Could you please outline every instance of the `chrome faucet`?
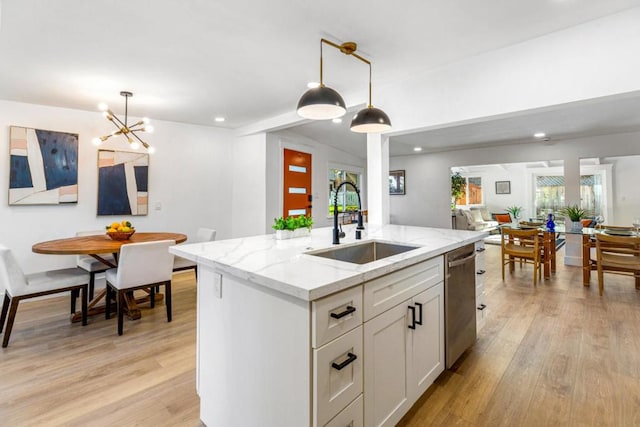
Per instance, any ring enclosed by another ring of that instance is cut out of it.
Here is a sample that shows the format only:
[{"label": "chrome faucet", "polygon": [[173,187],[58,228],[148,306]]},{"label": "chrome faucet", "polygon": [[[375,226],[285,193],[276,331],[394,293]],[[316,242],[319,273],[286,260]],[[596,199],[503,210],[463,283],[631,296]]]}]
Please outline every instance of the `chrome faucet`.
[{"label": "chrome faucet", "polygon": [[364,230],[363,222],[361,201],[360,192],[358,188],[352,183],[348,181],[345,181],[338,186],[335,191],[334,203],[333,236],[333,244],[340,244],[340,237],[345,237],[345,233],[340,229],[338,227],[338,214],[337,201],[338,193],[341,187],[347,184],[351,185],[355,189],[358,199],[358,224],[356,228],[356,234],[355,238],[360,241],[361,237],[361,230]]}]

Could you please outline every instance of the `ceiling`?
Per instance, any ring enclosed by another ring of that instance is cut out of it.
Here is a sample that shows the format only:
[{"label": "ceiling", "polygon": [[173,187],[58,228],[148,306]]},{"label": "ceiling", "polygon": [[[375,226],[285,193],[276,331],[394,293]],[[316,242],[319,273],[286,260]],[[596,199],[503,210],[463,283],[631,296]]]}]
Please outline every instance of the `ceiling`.
[{"label": "ceiling", "polygon": [[[124,101],[119,92],[127,89],[135,94],[129,103],[129,114],[163,120],[235,129],[292,112],[308,81],[318,81],[319,39],[323,37],[337,41],[358,41],[358,52],[372,61],[374,86],[397,81],[407,76],[565,28],[640,5],[640,0],[542,0],[538,1],[470,0],[406,0],[402,3],[378,0],[362,1],[239,0],[229,1],[193,0],[105,0],[98,2],[75,0],[0,0],[0,99],[93,111],[99,102],[106,101],[117,114],[123,114]],[[392,136],[391,154],[411,154],[413,145],[421,145],[426,151],[489,141],[520,140],[544,123],[549,134],[601,131],[617,119],[623,127],[638,127],[629,113],[619,114],[619,104],[637,109],[638,100],[629,98],[541,111],[527,112],[410,135]],[[325,82],[340,92],[350,106],[366,101],[366,66],[334,50],[325,49]],[[298,125],[296,132],[342,146],[347,151],[362,154],[366,137],[348,132],[348,118],[340,125],[317,123]],[[582,127],[572,119],[573,129],[561,128],[562,116],[583,118]],[[223,124],[213,122],[218,115],[227,118]],[[548,127],[551,119],[557,127]]]}]

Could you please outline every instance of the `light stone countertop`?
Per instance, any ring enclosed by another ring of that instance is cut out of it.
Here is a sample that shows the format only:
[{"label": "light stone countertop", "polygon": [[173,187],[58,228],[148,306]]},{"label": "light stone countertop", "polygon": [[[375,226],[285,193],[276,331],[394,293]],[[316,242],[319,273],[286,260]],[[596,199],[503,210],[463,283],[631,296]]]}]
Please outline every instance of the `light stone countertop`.
[{"label": "light stone countertop", "polygon": [[170,252],[176,255],[215,269],[224,274],[229,274],[258,285],[264,286],[306,301],[312,301],[405,267],[445,253],[466,244],[475,242],[487,236],[488,232],[482,232],[394,225],[374,226],[366,224],[361,241],[355,240],[355,225],[342,226],[347,236],[341,239],[340,246],[352,245],[369,240],[373,240],[417,246],[417,249],[361,265],[309,255],[304,252],[338,247],[332,244],[332,227],[313,228],[309,237],[301,237],[285,240],[276,240],[273,234],[209,242],[177,245],[170,248]]}]

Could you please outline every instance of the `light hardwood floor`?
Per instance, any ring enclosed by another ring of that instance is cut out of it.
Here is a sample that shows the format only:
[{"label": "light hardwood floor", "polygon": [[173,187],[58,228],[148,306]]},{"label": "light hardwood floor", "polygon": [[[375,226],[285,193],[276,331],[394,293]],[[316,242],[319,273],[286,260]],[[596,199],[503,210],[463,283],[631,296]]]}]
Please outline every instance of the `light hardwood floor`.
[{"label": "light hardwood floor", "polygon": [[[405,427],[428,426],[563,426],[567,425],[620,426],[640,425],[640,291],[635,291],[632,277],[605,275],[605,297],[599,298],[595,274],[590,288],[582,288],[580,268],[563,266],[561,250],[558,271],[551,279],[532,287],[530,266],[519,269],[503,283],[500,278],[499,247],[487,245],[486,297],[489,313],[476,345],[462,357],[450,371],[445,371],[399,425]],[[21,304],[9,347],[0,353],[0,426],[45,426],[199,426],[199,402],[195,390],[195,310],[196,294],[193,272],[174,275],[173,288],[174,313],[173,322],[167,325],[163,304],[158,304],[155,310],[144,309],[141,321],[125,321],[125,335],[117,337],[115,318],[107,321],[101,316],[92,318],[86,327],[67,322],[68,299],[63,297]]]}]

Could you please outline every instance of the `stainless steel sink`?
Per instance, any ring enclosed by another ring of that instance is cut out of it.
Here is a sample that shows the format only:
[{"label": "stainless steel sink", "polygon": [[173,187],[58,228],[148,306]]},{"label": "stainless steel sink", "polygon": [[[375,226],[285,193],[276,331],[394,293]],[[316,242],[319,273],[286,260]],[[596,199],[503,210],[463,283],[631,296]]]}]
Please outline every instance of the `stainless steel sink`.
[{"label": "stainless steel sink", "polygon": [[359,264],[364,264],[385,258],[402,253],[418,248],[419,247],[373,241],[368,241],[362,243],[346,246],[334,247],[317,251],[305,252],[309,255],[318,256],[341,261]]}]

